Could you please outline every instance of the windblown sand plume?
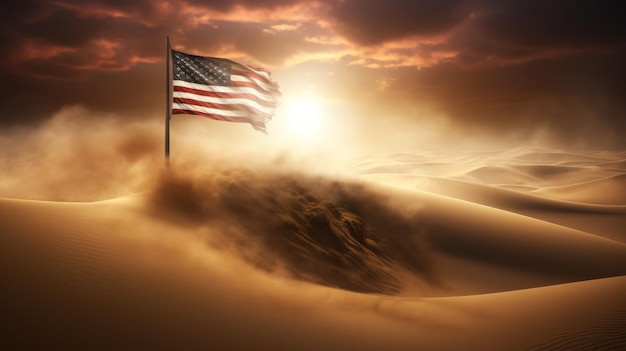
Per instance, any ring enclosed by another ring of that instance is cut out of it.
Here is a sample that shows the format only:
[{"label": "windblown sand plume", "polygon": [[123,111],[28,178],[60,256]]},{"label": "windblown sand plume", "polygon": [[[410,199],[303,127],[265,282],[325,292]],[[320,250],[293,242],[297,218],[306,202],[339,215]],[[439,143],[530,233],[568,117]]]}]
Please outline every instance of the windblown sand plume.
[{"label": "windblown sand plume", "polygon": [[208,171],[177,166],[149,180],[143,192],[108,200],[88,202],[61,202],[0,198],[0,278],[3,282],[2,341],[13,349],[61,349],[380,350],[620,350],[626,348],[626,154],[618,152],[572,152],[533,148],[521,148],[488,153],[444,154],[411,153],[364,156],[353,162],[343,174],[307,174],[286,169],[228,167]]}]

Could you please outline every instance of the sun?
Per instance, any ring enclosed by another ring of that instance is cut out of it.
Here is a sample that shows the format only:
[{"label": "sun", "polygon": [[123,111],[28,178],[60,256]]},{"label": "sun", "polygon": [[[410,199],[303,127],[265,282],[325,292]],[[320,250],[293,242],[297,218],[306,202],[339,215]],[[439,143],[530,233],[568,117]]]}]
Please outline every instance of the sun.
[{"label": "sun", "polygon": [[313,137],[320,134],[323,118],[320,103],[317,99],[310,97],[301,97],[292,101],[286,106],[287,114],[290,130],[294,132],[297,136],[304,137]]}]

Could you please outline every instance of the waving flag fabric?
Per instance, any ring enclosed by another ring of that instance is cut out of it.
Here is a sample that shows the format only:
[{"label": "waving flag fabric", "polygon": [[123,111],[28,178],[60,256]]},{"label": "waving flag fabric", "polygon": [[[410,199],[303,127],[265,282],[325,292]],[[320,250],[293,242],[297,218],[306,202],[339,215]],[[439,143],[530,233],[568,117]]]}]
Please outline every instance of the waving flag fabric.
[{"label": "waving flag fabric", "polygon": [[261,68],[255,68],[226,59],[192,55],[172,50],[173,74],[172,89],[173,87],[172,114],[188,114],[197,115],[217,120],[249,123],[256,129],[266,133],[266,122],[271,120],[281,96],[278,84],[271,79],[270,72]]}]

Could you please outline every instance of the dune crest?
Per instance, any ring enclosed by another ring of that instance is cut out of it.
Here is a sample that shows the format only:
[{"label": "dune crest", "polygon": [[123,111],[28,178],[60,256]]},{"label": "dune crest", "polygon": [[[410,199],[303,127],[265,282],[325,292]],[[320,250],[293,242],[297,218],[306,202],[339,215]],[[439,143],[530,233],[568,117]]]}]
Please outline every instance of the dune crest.
[{"label": "dune crest", "polygon": [[587,347],[622,348],[626,287],[626,205],[619,200],[624,174],[624,154],[612,152],[571,152],[526,148],[496,152],[438,155],[411,153],[366,156],[357,160],[351,172],[340,176],[302,174],[286,169],[226,167],[211,170],[175,168],[155,179],[144,193],[104,201],[64,202],[0,199],[0,279],[7,284],[3,287],[2,341],[18,349],[200,349],[405,350],[568,350]]},{"label": "dune crest", "polygon": [[[262,269],[317,283],[359,292],[397,293],[403,285],[395,271],[409,270],[433,284],[436,280],[429,266],[429,253],[419,245],[419,236],[411,234],[419,231],[409,218],[405,218],[391,207],[385,206],[388,201],[383,194],[373,192],[362,184],[307,176],[303,174],[267,174],[228,170],[223,173],[213,174],[210,182],[203,181],[204,176],[185,177],[175,172],[167,172],[149,199],[158,214],[166,213],[195,226],[223,226],[229,228],[224,237],[211,240],[227,240],[245,260]],[[254,179],[253,183],[245,180]]]}]

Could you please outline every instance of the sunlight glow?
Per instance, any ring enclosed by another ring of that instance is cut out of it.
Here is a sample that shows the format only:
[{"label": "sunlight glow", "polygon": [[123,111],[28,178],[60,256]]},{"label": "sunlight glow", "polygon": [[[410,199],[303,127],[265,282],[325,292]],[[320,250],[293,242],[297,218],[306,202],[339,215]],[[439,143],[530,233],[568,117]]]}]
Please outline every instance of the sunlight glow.
[{"label": "sunlight glow", "polygon": [[316,99],[308,97],[302,97],[288,104],[287,109],[287,113],[290,129],[296,134],[301,137],[312,137],[318,135],[322,129],[322,120],[323,120],[319,103]]}]

